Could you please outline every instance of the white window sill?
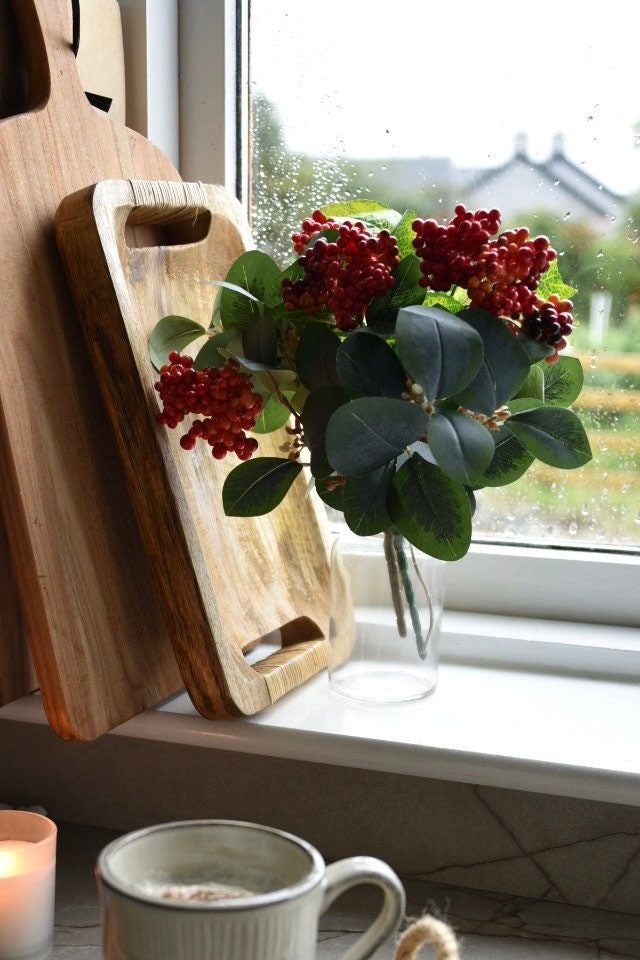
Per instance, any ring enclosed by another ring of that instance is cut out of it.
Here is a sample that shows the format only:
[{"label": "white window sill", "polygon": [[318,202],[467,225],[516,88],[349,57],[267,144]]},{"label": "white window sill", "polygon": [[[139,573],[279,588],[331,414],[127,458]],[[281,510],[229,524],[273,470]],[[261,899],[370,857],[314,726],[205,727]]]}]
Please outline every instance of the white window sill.
[{"label": "white window sill", "polygon": [[[119,726],[114,735],[447,780],[640,806],[640,752],[637,735],[640,724],[640,696],[638,688],[638,630],[454,613],[446,613],[440,682],[434,696],[409,704],[374,706],[349,702],[330,691],[325,673],[318,676],[259,715],[248,719],[212,722],[199,717],[185,693]],[[0,708],[0,718],[39,723],[46,723],[39,698],[34,695]],[[609,672],[601,673],[605,657]]]}]

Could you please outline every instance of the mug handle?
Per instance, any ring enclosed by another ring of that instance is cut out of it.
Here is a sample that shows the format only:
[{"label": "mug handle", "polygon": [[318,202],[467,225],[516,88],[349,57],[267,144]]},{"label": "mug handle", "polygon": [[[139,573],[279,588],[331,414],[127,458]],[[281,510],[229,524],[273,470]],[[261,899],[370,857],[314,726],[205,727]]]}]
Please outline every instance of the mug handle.
[{"label": "mug handle", "polygon": [[382,907],[376,919],[358,940],[343,955],[342,960],[368,960],[374,956],[378,949],[390,941],[397,930],[404,915],[406,898],[404,889],[397,875],[387,864],[377,858],[358,856],[345,859],[329,865],[326,869],[323,885],[324,887],[321,913],[323,914],[335,899],[349,889],[360,884],[371,884],[377,886],[383,891],[384,899]]}]

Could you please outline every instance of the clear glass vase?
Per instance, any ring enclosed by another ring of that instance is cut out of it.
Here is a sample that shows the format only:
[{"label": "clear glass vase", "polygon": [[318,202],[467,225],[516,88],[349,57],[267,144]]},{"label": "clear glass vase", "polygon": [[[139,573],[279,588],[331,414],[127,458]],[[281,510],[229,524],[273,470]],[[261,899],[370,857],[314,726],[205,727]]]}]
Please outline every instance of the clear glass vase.
[{"label": "clear glass vase", "polygon": [[358,537],[346,529],[337,535],[331,551],[331,612],[329,654],[329,683],[335,692],[355,700],[389,703],[421,699],[436,689],[441,621],[444,593],[445,563],[419,552],[399,534],[387,533],[369,537]]}]

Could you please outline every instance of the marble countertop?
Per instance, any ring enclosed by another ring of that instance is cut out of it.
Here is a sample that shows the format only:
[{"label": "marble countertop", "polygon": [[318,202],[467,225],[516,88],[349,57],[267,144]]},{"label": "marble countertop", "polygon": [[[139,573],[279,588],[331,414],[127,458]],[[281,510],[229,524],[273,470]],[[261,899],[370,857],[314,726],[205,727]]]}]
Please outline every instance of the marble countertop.
[{"label": "marble countertop", "polygon": [[[407,918],[416,918],[426,911],[446,919],[456,930],[460,939],[462,960],[611,960],[625,958],[640,960],[640,917],[603,910],[597,910],[465,889],[403,877],[408,899]],[[59,829],[55,943],[51,960],[102,960],[98,901],[93,869],[97,852],[117,834],[101,829],[64,824]],[[378,892],[360,888],[338,900],[321,920],[317,960],[339,960],[365,927],[377,906]],[[380,953],[378,960],[393,960],[394,950],[392,945]]]}]

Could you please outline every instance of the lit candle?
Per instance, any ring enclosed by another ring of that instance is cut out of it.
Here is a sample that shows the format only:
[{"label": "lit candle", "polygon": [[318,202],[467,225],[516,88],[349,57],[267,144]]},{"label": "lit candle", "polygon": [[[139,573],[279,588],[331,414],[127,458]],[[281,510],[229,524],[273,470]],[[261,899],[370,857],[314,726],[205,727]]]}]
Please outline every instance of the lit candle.
[{"label": "lit candle", "polygon": [[0,814],[0,960],[44,960],[52,950],[55,870],[56,827],[49,819],[38,814],[24,811],[2,810]]}]

